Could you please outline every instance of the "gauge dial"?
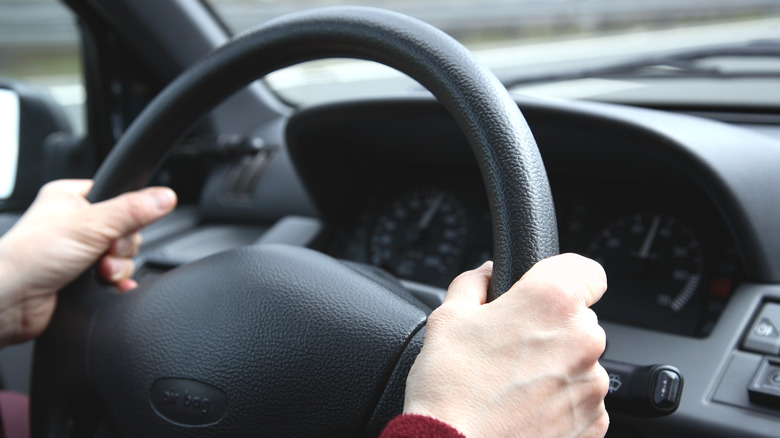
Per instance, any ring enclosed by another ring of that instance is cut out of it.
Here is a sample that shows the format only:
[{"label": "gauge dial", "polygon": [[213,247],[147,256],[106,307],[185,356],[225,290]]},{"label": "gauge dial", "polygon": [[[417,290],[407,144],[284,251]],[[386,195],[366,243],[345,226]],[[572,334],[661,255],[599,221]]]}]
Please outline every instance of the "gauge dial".
[{"label": "gauge dial", "polygon": [[462,202],[452,193],[436,188],[410,190],[392,200],[379,212],[368,241],[368,256],[370,263],[382,267],[399,277],[432,284],[446,284],[453,278],[462,263],[464,255],[464,245],[468,232],[468,214]]},{"label": "gauge dial", "polygon": [[593,308],[600,317],[642,326],[656,326],[680,314],[692,301],[701,283],[703,272],[703,256],[700,242],[688,226],[671,216],[653,213],[642,213],[622,217],[605,228],[595,237],[588,250],[588,256],[601,263],[607,273],[608,283],[607,295]]}]

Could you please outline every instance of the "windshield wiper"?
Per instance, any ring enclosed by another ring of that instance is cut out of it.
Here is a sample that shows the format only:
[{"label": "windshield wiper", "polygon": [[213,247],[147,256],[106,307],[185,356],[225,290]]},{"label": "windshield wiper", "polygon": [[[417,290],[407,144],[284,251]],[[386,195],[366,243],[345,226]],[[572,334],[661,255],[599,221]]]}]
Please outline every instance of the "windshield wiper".
[{"label": "windshield wiper", "polygon": [[[603,78],[621,78],[632,77],[653,78],[676,77],[737,78],[775,78],[780,77],[780,39],[754,40],[746,43],[718,45],[679,51],[659,56],[644,57],[603,67],[572,70],[558,74],[548,74],[522,77],[504,81],[506,88],[510,89],[518,86],[542,82],[554,82],[598,77]],[[706,65],[706,60],[718,58],[777,58],[776,66],[772,68],[757,68],[727,69],[717,65]]]}]

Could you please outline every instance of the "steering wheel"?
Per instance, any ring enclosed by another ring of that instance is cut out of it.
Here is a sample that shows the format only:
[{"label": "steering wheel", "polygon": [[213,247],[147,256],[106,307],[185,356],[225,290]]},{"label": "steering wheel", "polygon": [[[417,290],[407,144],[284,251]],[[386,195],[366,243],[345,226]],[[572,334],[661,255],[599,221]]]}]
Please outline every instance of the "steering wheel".
[{"label": "steering wheel", "polygon": [[[61,292],[54,320],[36,345],[32,386],[32,431],[34,437],[135,436],[350,436],[374,434],[402,408],[405,377],[421,345],[427,314],[394,292],[387,282],[313,250],[281,246],[252,246],[229,251],[180,267],[123,295],[97,280],[93,269]],[[89,201],[97,202],[144,185],[170,148],[193,122],[235,91],[270,72],[299,62],[330,57],[352,57],[380,62],[407,74],[429,89],[458,122],[473,150],[483,176],[492,214],[495,258],[491,299],[508,289],[534,262],[557,253],[557,231],[549,183],[534,139],[514,101],[496,78],[461,45],[436,28],[402,15],[370,8],[340,7],[287,15],[234,38],[181,75],[153,100],[117,143],[96,174]]]}]

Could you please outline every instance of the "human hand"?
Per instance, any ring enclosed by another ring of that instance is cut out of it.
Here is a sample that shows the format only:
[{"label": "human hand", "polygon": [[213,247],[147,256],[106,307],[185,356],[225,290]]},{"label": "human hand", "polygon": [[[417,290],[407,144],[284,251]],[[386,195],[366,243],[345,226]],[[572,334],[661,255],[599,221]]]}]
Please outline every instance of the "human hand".
[{"label": "human hand", "polygon": [[408,375],[404,413],[429,416],[448,423],[469,438],[512,436],[603,436],[607,431],[609,420],[603,401],[608,389],[608,374],[597,362],[605,348],[605,334],[589,306],[598,301],[606,289],[606,276],[600,264],[572,253],[543,260],[526,273],[509,291],[491,303],[485,304],[493,264],[489,262],[477,269],[463,273],[452,282],[443,304],[432,313],[428,320],[423,347]]},{"label": "human hand", "polygon": [[98,273],[104,279],[117,285],[121,292],[138,286],[130,277],[134,270],[132,259],[138,251],[141,241],[138,230],[172,211],[176,204],[176,195],[171,189],[159,187],[130,192],[100,203],[91,204],[85,199],[93,183],[88,180],[63,180],[46,184],[40,191],[34,202],[13,228],[0,239],[0,277],[4,281],[0,286],[0,346],[28,340],[40,335],[48,325],[56,304],[56,292],[82,274],[90,266],[98,260]]}]

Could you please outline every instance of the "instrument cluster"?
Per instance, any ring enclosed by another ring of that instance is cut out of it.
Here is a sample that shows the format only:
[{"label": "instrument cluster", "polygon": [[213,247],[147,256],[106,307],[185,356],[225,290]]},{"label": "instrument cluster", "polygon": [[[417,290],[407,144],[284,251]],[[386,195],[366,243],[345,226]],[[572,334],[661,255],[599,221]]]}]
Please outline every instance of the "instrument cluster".
[{"label": "instrument cluster", "polygon": [[[695,190],[671,186],[661,187],[630,183],[553,180],[553,191],[558,217],[561,251],[583,254],[601,263],[608,275],[608,292],[594,308],[600,319],[691,336],[707,336],[741,276],[739,260],[720,217],[703,195]],[[492,257],[492,235],[489,210],[479,177],[465,173],[411,181],[378,176],[364,184],[358,202],[336,229],[330,241],[329,253],[337,257],[379,266],[401,279],[444,288],[462,271],[474,268]]]}]

